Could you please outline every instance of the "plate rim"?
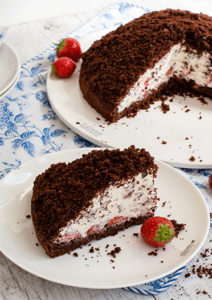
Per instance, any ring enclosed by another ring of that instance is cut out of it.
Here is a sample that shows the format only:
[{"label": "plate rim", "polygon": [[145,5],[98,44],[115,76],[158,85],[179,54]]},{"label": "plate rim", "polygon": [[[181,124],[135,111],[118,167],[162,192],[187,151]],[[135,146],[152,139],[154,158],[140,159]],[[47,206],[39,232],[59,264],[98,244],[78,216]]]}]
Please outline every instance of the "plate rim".
[{"label": "plate rim", "polygon": [[[30,268],[26,266],[22,266],[22,264],[16,261],[16,259],[5,252],[2,248],[0,243],[0,251],[9,259],[15,264],[22,269],[40,278],[53,282],[69,286],[77,287],[81,288],[100,289],[113,289],[126,287],[130,286],[135,286],[146,283],[151,282],[168,275],[176,271],[187,264],[197,253],[201,248],[205,242],[206,238],[207,238],[210,226],[210,221],[208,207],[206,201],[204,197],[197,187],[182,173],[178,170],[167,164],[155,158],[155,163],[160,165],[171,170],[175,173],[175,172],[187,182],[198,194],[201,199],[201,201],[207,212],[208,226],[203,237],[201,242],[197,246],[196,250],[184,261],[176,267],[172,268],[171,270],[167,271],[160,275],[140,281],[134,283],[122,284],[117,284],[112,286],[110,285],[103,286],[87,285],[79,283],[74,283],[74,285],[64,280],[51,279],[47,276],[43,275],[38,272],[30,270]],[[48,156],[52,156],[63,155],[60,153],[67,152],[81,152],[82,155],[85,150],[91,150],[88,152],[95,150],[99,151],[107,148],[96,149],[98,148],[72,148],[74,149],[69,149],[61,151],[55,153],[51,153],[46,155],[40,156],[29,161],[20,166],[20,169],[12,171],[1,180],[3,180],[12,173],[17,172],[21,169],[24,169],[26,166],[34,163],[38,160],[44,157]],[[3,206],[7,205],[7,203],[14,200],[8,200]]]},{"label": "plate rim", "polygon": [[[17,78],[18,77],[19,77],[21,65],[20,64],[20,60],[17,53],[14,48],[7,43],[8,42],[3,42],[2,46],[3,45],[5,44],[13,53],[15,57],[18,64],[16,72],[13,78],[7,86],[2,90],[0,90],[0,98],[6,95],[5,92],[9,92]],[[5,95],[2,95],[3,94]]]}]

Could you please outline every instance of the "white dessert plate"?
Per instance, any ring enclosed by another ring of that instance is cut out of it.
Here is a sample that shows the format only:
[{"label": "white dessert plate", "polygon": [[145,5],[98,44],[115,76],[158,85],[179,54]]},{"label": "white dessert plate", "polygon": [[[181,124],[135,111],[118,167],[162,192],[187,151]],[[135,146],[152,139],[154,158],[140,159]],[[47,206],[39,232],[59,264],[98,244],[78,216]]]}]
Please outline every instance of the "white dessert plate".
[{"label": "white dessert plate", "polygon": [[1,65],[0,72],[0,96],[10,88],[16,80],[20,72],[20,63],[19,58],[16,52],[11,46],[4,42],[1,47],[0,50],[0,67]]},{"label": "white dessert plate", "polygon": [[16,77],[14,82],[12,84],[8,89],[9,90],[4,91],[4,93],[0,94],[0,99],[1,99],[7,95],[14,87],[17,83],[19,79],[20,75],[20,73],[18,73],[17,77]]},{"label": "white dessert plate", "polygon": [[[212,111],[212,101],[206,98],[207,104],[203,104],[195,98],[183,97],[176,96],[172,102],[167,101],[171,109],[165,115],[161,109],[161,101],[156,102],[148,111],[142,110],[133,118],[123,118],[116,123],[108,125],[103,117],[92,108],[89,105],[83,98],[79,85],[79,74],[81,62],[78,62],[76,71],[70,78],[66,79],[56,78],[50,71],[47,78],[47,93],[53,109],[61,120],[74,131],[93,143],[103,147],[116,147],[123,148],[131,145],[135,145],[140,148],[144,148],[158,159],[177,167],[194,168],[212,168],[212,158],[211,154],[212,144],[212,139],[208,138],[210,135],[210,126]],[[87,50],[93,42],[113,29],[109,28],[92,34],[80,40],[83,52]],[[190,160],[193,155],[195,160]]]},{"label": "white dessert plate", "polygon": [[[167,217],[169,215],[169,219],[175,219],[180,223],[186,223],[186,230],[182,231],[179,236],[166,246],[166,251],[159,250],[157,256],[149,256],[148,253],[155,249],[145,243],[140,236],[136,237],[133,233],[140,233],[140,226],[133,226],[113,237],[109,237],[98,241],[92,241],[92,246],[100,250],[93,253],[89,252],[90,246],[85,246],[81,249],[77,249],[78,257],[69,254],[53,259],[47,256],[42,246],[36,246],[37,240],[31,219],[25,216],[31,215],[30,202],[32,194],[32,187],[35,177],[49,167],[52,163],[65,162],[70,162],[91,151],[91,148],[85,148],[62,151],[37,158],[21,166],[19,170],[13,171],[0,181],[0,226],[1,230],[0,241],[0,250],[13,262],[25,270],[39,277],[58,283],[79,287],[101,289],[108,289],[131,286],[155,280],[168,274],[187,264],[197,253],[205,242],[209,228],[209,214],[206,202],[197,188],[177,170],[159,161],[155,161],[159,167],[158,176],[155,183],[158,190],[159,201],[156,215]],[[116,246],[121,247],[121,252],[114,258],[105,252],[107,243],[109,245],[108,252]],[[166,201],[166,205],[162,208],[162,203]]]}]

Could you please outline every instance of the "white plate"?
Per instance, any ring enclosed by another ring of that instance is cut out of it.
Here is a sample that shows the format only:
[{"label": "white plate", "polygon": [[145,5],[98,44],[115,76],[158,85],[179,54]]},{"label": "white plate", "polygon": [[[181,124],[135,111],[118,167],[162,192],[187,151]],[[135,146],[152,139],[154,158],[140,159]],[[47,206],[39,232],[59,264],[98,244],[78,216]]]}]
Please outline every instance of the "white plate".
[{"label": "white plate", "polygon": [[7,95],[14,87],[17,83],[19,79],[20,75],[20,73],[18,73],[17,77],[16,77],[14,82],[13,83],[8,89],[8,91],[7,89],[4,93],[0,94],[0,99],[1,99]]},{"label": "white plate", "polygon": [[[47,93],[53,109],[63,122],[74,131],[90,141],[102,147],[117,147],[122,148],[127,147],[133,144],[140,148],[144,148],[150,152],[156,158],[177,167],[200,168],[212,168],[212,158],[211,154],[212,144],[212,139],[210,138],[210,127],[212,112],[212,101],[208,99],[208,105],[204,105],[196,99],[187,97],[185,101],[182,97],[176,96],[173,102],[167,102],[170,106],[170,111],[163,115],[160,107],[161,103],[160,101],[151,106],[148,112],[141,110],[135,118],[123,118],[114,124],[107,125],[103,117],[90,107],[83,97],[79,87],[79,73],[81,62],[78,62],[76,72],[69,78],[64,80],[55,77],[50,71],[47,78]],[[80,41],[83,51],[89,48],[91,44],[112,29],[111,28],[90,35]],[[195,161],[190,161],[191,156],[195,156]],[[162,145],[162,141],[168,142]],[[187,108],[191,110],[186,113]],[[202,119],[198,118],[202,115]]]},{"label": "white plate", "polygon": [[17,54],[15,50],[10,46],[6,43],[4,42],[1,47],[0,50],[0,95],[1,95],[10,88],[10,87],[14,82],[18,76],[20,72],[20,62]]},{"label": "white plate", "polygon": [[[141,226],[134,226],[122,232],[115,236],[92,242],[92,246],[100,248],[100,254],[97,258],[98,252],[89,253],[90,246],[85,246],[81,249],[77,249],[78,257],[67,254],[61,257],[52,259],[47,256],[42,246],[36,246],[37,240],[31,220],[25,217],[30,213],[31,187],[36,176],[47,168],[53,163],[72,161],[93,149],[76,149],[59,152],[37,158],[21,166],[19,170],[11,172],[0,183],[0,226],[1,230],[0,249],[9,259],[22,268],[35,275],[54,282],[79,287],[101,289],[107,289],[131,286],[151,281],[171,273],[184,265],[195,256],[205,241],[209,228],[209,213],[205,200],[197,188],[185,177],[173,168],[161,162],[157,161],[159,168],[156,184],[160,201],[155,215],[166,216],[171,214],[170,219],[175,219],[181,223],[186,223],[186,231],[182,231],[179,238],[174,240],[166,246],[166,251],[160,250],[157,257],[148,256],[148,252],[155,250],[140,238],[135,237],[132,233],[139,233]],[[107,255],[105,251],[106,244],[110,245],[109,250],[114,249],[114,243],[123,250],[114,258],[115,263],[110,262],[113,257]],[[167,201],[166,206],[162,207],[163,201]],[[115,269],[111,268],[114,264]]]}]

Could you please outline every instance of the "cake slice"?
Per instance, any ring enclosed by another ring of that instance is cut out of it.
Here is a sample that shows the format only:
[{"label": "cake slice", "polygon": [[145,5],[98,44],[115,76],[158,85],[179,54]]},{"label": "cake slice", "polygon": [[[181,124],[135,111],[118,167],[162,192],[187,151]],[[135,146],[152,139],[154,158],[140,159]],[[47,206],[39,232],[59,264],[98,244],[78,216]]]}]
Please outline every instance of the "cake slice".
[{"label": "cake slice", "polygon": [[54,164],[42,174],[37,176],[34,183],[32,200],[31,201],[31,211],[34,228],[39,241],[45,249],[47,254],[53,258],[62,255],[90,242],[92,239],[99,239],[116,234],[121,230],[135,224],[141,224],[148,218],[154,215],[157,202],[156,188],[154,186],[154,180],[158,168],[150,154],[143,149],[137,149],[133,146],[122,151],[118,150],[95,150],[79,159],[67,164],[63,163]]},{"label": "cake slice", "polygon": [[79,82],[85,100],[107,120],[111,122],[114,122],[125,116],[133,116],[141,109],[147,109],[151,104],[160,99],[165,95],[173,95],[187,93],[194,96],[208,96],[212,99],[212,17],[201,14],[196,14],[186,11],[168,9],[163,11],[156,11],[146,14],[111,32],[97,41],[82,55],[83,61],[81,67]]}]

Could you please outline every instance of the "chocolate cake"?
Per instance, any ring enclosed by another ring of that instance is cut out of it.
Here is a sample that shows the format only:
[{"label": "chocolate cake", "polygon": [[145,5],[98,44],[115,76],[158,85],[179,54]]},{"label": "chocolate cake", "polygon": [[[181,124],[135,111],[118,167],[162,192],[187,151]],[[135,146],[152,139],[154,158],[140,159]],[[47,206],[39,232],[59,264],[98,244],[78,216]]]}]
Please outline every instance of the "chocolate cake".
[{"label": "chocolate cake", "polygon": [[82,56],[83,61],[81,67],[79,83],[84,97],[88,103],[102,115],[107,121],[114,122],[125,116],[129,117],[135,115],[139,109],[147,109],[155,101],[163,98],[164,95],[172,96],[177,94],[181,95],[185,93],[194,96],[207,96],[212,98],[212,58],[211,54],[212,50],[212,18],[203,14],[197,14],[186,11],[168,9],[163,11],[150,12],[111,32],[94,43]]},{"label": "chocolate cake", "polygon": [[116,234],[121,230],[135,224],[141,224],[148,218],[154,215],[157,202],[156,190],[154,186],[154,180],[158,168],[150,154],[143,149],[137,149],[133,146],[122,151],[118,150],[95,150],[79,159],[67,164],[63,163],[54,164],[43,173],[37,176],[34,183],[32,200],[31,201],[31,214],[36,234],[40,243],[45,249],[47,254],[53,258],[62,255],[78,248],[94,239],[99,239]]}]

